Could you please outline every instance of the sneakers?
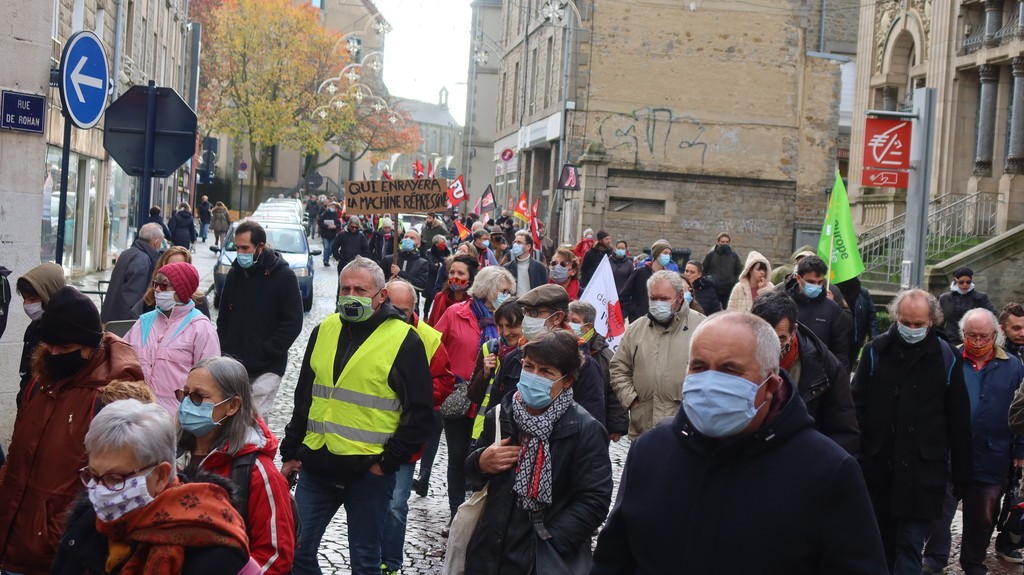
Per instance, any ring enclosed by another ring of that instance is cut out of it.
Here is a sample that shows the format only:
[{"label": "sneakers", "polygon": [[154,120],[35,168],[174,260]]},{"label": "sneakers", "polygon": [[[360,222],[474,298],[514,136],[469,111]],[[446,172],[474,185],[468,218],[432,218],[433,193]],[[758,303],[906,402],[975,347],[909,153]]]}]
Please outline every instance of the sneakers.
[{"label": "sneakers", "polygon": [[380,567],[382,575],[401,575],[400,569],[391,569],[387,567],[387,565],[382,563]]},{"label": "sneakers", "polygon": [[997,556],[1003,561],[1016,564],[1020,564],[1024,563],[1024,555],[1022,555],[1021,550],[1009,548],[1004,548],[997,546],[996,551]]}]

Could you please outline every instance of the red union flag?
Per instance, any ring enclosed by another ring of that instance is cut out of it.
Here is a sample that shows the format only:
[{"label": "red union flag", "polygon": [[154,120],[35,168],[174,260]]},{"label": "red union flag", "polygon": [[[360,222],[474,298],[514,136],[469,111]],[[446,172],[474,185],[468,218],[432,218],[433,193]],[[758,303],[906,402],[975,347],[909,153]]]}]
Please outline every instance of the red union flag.
[{"label": "red union flag", "polygon": [[874,168],[882,170],[904,170],[909,169],[910,161],[910,151],[912,126],[910,120],[897,120],[877,118],[867,118],[865,132],[864,168]]},{"label": "red union flag", "polygon": [[447,191],[449,204],[453,207],[463,201],[468,199],[466,195],[464,180],[463,176],[461,174],[449,184]]},{"label": "red union flag", "polygon": [[520,219],[524,222],[528,222],[530,218],[530,214],[526,190],[523,190],[515,209],[514,216]]}]

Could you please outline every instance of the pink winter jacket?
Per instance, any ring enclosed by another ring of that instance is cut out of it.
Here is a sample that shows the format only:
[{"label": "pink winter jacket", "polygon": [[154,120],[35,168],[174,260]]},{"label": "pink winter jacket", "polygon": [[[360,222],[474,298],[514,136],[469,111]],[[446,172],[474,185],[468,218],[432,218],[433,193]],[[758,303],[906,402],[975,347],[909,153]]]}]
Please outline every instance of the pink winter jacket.
[{"label": "pink winter jacket", "polygon": [[192,367],[203,359],[222,355],[215,325],[191,303],[173,308],[169,317],[157,309],[143,314],[123,339],[134,348],[142,366],[146,382],[157,397],[157,402],[173,416],[177,416],[179,403],[174,396],[174,391],[183,388],[188,374]]}]

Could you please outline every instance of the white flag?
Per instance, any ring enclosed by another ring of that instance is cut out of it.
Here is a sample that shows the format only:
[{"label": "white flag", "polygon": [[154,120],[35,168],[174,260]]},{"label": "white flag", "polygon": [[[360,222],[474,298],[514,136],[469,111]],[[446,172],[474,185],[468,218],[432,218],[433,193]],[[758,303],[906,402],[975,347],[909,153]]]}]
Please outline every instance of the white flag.
[{"label": "white flag", "polygon": [[612,351],[616,350],[619,342],[625,330],[624,322],[613,273],[607,256],[603,257],[580,299],[593,305],[596,310],[596,316],[594,324],[595,331],[605,337]]}]

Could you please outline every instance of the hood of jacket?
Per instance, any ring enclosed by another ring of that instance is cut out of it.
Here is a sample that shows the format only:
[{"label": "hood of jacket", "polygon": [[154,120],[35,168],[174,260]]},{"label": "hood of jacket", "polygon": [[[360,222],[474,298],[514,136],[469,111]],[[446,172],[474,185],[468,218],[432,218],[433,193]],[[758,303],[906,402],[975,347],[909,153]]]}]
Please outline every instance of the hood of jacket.
[{"label": "hood of jacket", "polygon": [[34,268],[23,275],[20,279],[25,280],[41,299],[44,306],[48,305],[50,297],[60,289],[67,286],[62,267],[53,263],[45,263]]},{"label": "hood of jacket", "polygon": [[[749,435],[724,438],[713,438],[700,433],[689,420],[681,407],[671,423],[676,438],[687,448],[705,457],[719,458],[751,457],[770,451],[798,433],[813,426],[814,422],[789,375],[784,370],[779,371],[787,392],[778,395],[769,408],[771,412],[768,419],[759,430]],[[783,405],[775,405],[779,401]]]},{"label": "hood of jacket", "polygon": [[177,220],[179,224],[188,225],[193,224],[194,220],[192,215],[190,212],[183,210],[179,210],[174,213],[172,217],[173,219]]},{"label": "hood of jacket", "polygon": [[807,245],[803,245],[796,250],[792,253],[790,261],[795,265],[798,255],[804,252],[812,252],[817,254],[817,249],[815,246]]},{"label": "hood of jacket", "polygon": [[754,250],[753,250],[748,253],[743,270],[740,276],[740,280],[748,280],[752,270],[758,263],[762,263],[767,267],[766,280],[772,275],[772,267],[768,259],[759,252]]}]

